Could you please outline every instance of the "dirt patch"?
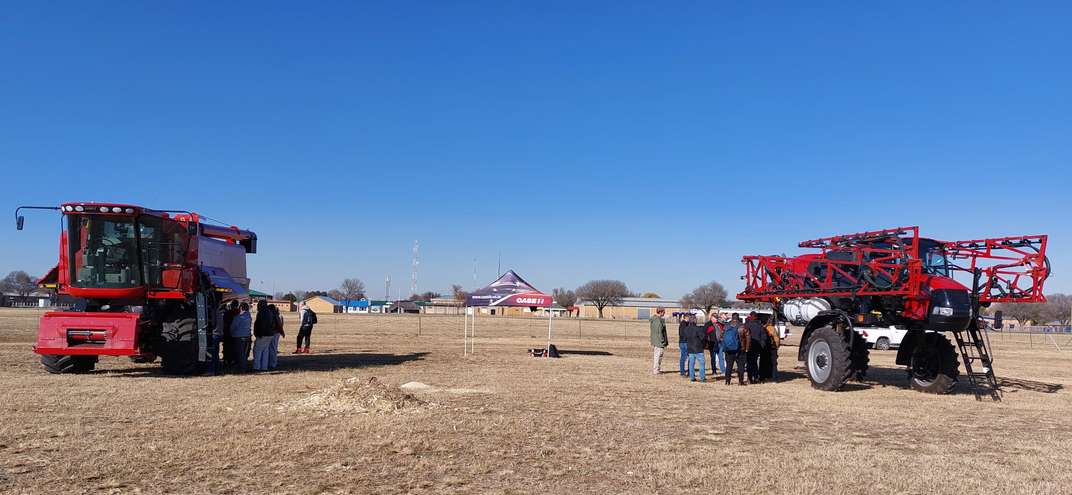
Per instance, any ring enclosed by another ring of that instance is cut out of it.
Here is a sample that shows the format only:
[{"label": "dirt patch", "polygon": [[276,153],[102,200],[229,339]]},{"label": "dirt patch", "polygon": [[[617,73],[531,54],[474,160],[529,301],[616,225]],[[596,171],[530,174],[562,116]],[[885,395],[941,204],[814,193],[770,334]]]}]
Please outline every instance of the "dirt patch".
[{"label": "dirt patch", "polygon": [[291,405],[291,409],[328,413],[398,414],[415,411],[429,404],[395,387],[386,385],[374,377],[366,378],[353,377],[331,386],[314,392],[296,401]]}]

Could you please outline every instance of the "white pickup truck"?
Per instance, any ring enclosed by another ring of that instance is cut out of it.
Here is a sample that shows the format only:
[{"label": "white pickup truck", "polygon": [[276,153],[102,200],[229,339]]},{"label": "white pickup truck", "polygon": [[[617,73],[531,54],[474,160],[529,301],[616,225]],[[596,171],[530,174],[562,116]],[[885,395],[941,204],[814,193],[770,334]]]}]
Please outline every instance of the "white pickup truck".
[{"label": "white pickup truck", "polygon": [[865,339],[869,346],[879,350],[887,350],[898,347],[906,334],[906,330],[891,326],[887,328],[879,327],[857,327],[853,329],[860,334]]}]

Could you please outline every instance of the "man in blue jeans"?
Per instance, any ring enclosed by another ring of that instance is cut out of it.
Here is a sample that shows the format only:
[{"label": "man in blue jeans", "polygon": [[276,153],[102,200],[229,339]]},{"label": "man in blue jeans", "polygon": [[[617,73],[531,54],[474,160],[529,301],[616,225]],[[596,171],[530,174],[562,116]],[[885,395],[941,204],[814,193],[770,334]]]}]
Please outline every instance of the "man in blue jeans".
[{"label": "man in blue jeans", "polygon": [[686,330],[690,324],[690,320],[691,314],[680,314],[679,319],[678,335],[679,337],[679,370],[680,376],[684,377],[687,376],[686,369],[686,363],[688,356],[688,352],[685,333]]},{"label": "man in blue jeans", "polygon": [[690,381],[696,382],[696,367],[697,363],[699,367],[699,381],[702,382],[706,381],[706,365],[705,361],[706,339],[706,335],[703,327],[691,323],[685,330],[687,350],[688,352],[688,365]]},{"label": "man in blue jeans", "polygon": [[710,319],[704,327],[707,339],[707,345],[711,356],[710,361],[712,368],[712,375],[718,375],[720,370],[724,376],[726,369],[726,365],[723,352],[721,340],[721,333],[724,325],[718,319],[716,313],[712,311]]}]

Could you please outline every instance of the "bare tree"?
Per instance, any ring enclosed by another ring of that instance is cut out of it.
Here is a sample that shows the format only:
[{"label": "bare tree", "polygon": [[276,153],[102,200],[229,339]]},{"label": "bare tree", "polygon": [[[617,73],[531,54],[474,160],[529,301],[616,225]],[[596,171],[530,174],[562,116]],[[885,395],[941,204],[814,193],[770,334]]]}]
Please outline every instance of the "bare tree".
[{"label": "bare tree", "polygon": [[308,296],[308,292],[304,290],[295,290],[291,292],[295,297],[297,301],[301,301],[305,300]]},{"label": "bare tree", "polygon": [[451,291],[453,299],[463,305],[468,295],[466,291],[464,290],[462,285],[456,284],[451,285]]},{"label": "bare tree", "polygon": [[327,292],[326,295],[331,298],[337,301],[341,301],[345,298],[345,294],[341,290],[337,289],[332,289]]},{"label": "bare tree", "polygon": [[365,284],[360,279],[354,278],[347,278],[342,281],[339,290],[342,295],[342,300],[347,303],[352,300],[360,299],[364,297],[365,289]]},{"label": "bare tree", "polygon": [[427,291],[420,294],[413,294],[410,296],[410,300],[415,301],[423,301],[428,302],[435,298],[441,297],[441,294],[433,291]]},{"label": "bare tree", "polygon": [[13,271],[0,281],[0,292],[7,292],[16,294],[23,302],[37,287],[35,279],[23,271]]},{"label": "bare tree", "polygon": [[705,314],[709,315],[713,308],[723,305],[726,301],[727,293],[724,287],[720,283],[713,281],[696,288],[681,299],[682,306],[686,308],[699,308],[704,310]]},{"label": "bare tree", "polygon": [[603,310],[608,306],[620,305],[624,297],[627,297],[630,293],[627,287],[623,282],[616,280],[594,280],[586,283],[576,289],[576,296],[580,300],[589,302],[596,306],[600,318],[603,318]]},{"label": "bare tree", "polygon": [[1043,317],[1042,305],[1034,303],[1002,303],[996,308],[1003,312],[1004,316],[1018,321],[1021,325],[1025,326],[1030,323],[1042,321]]},{"label": "bare tree", "polygon": [[552,294],[554,301],[564,308],[569,308],[575,306],[578,297],[574,291],[561,288],[557,288],[552,290]]},{"label": "bare tree", "polygon": [[1055,322],[1061,325],[1068,325],[1072,319],[1072,295],[1059,294],[1052,294],[1047,296],[1047,302],[1042,305],[1040,315],[1042,318],[1042,323]]}]

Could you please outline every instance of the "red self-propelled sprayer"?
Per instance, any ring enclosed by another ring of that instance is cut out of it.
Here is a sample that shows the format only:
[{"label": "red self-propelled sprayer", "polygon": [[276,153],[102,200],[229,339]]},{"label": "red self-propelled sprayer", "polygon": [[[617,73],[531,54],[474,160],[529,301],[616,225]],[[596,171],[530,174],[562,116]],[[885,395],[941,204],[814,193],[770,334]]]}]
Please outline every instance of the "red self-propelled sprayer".
[{"label": "red self-propelled sprayer", "polygon": [[825,390],[837,390],[852,376],[862,377],[868,366],[867,346],[853,330],[854,325],[884,326],[897,324],[908,331],[897,353],[896,364],[908,366],[911,387],[925,392],[944,393],[950,391],[959,374],[957,351],[943,333],[952,333],[976,393],[986,385],[996,399],[999,395],[988,342],[980,320],[980,308],[1003,302],[1044,302],[1043,285],[1050,273],[1046,235],[1008,237],[948,242],[919,237],[919,227],[904,227],[803,241],[798,247],[817,250],[797,257],[774,256],[745,256],[745,287],[738,300],[769,303],[783,320],[805,326],[798,354],[814,387]]},{"label": "red self-propelled sprayer", "polygon": [[93,369],[101,355],[128,356],[137,361],[148,362],[160,357],[165,372],[183,374],[198,372],[206,361],[208,340],[217,317],[216,308],[226,299],[247,297],[249,284],[246,272],[246,254],[256,253],[257,235],[250,231],[204,223],[198,214],[186,211],[156,210],[125,204],[87,202],[66,203],[58,207],[21,207],[15,210],[17,227],[21,231],[25,220],[18,213],[24,209],[57,210],[62,214],[59,261],[38,284],[75,299],[71,310],[43,314],[34,350],[47,370],[54,373],[85,372]]}]

